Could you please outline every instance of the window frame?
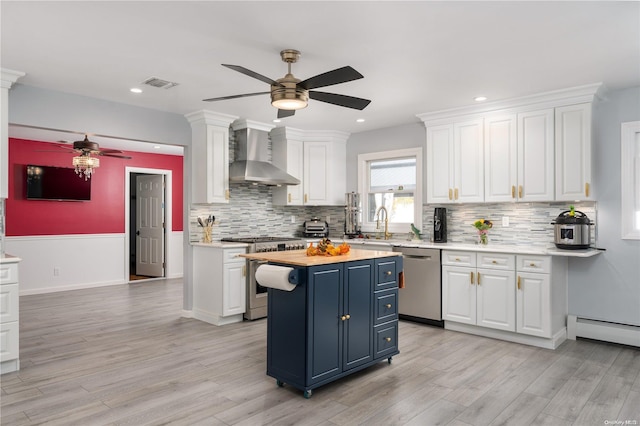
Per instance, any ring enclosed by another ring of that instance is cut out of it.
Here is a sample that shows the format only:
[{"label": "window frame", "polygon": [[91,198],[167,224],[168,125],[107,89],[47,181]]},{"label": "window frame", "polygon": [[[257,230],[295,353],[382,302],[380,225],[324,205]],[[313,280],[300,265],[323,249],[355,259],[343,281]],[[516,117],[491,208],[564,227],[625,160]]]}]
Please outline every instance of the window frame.
[{"label": "window frame", "polygon": [[634,159],[640,157],[640,152],[635,152],[636,137],[640,141],[640,121],[626,122],[621,124],[621,238],[627,240],[640,240],[640,229],[634,229],[634,224],[635,206],[640,206],[640,200],[636,198],[635,185],[640,183],[634,182]]},{"label": "window frame", "polygon": [[[362,217],[361,228],[362,232],[371,233],[375,232],[375,221],[369,222],[367,216],[364,212],[368,211],[368,196],[370,184],[369,162],[373,161],[392,160],[403,158],[415,157],[416,161],[416,185],[414,193],[414,224],[418,229],[422,230],[422,211],[423,189],[423,153],[421,147],[410,148],[397,150],[358,154],[358,191],[361,195],[362,209]],[[404,223],[390,223],[388,229],[390,233],[408,233],[410,229],[409,225]]]}]

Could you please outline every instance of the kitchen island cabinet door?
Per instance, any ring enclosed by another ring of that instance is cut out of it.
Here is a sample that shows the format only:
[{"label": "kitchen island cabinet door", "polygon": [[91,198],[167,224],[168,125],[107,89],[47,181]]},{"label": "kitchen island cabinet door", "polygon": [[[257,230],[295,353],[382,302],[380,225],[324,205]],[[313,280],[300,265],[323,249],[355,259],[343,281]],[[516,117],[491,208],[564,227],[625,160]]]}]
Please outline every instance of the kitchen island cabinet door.
[{"label": "kitchen island cabinet door", "polygon": [[476,279],[477,284],[476,288],[477,302],[477,325],[485,327],[508,331],[516,331],[516,312],[515,289],[514,285],[515,271],[501,271],[489,269],[478,269]]},{"label": "kitchen island cabinet door", "polygon": [[461,323],[475,325],[476,323],[476,299],[475,268],[451,266],[442,266],[442,297],[443,319]]},{"label": "kitchen island cabinet door", "polygon": [[551,305],[550,274],[529,273],[519,272],[517,279],[517,294],[516,298],[517,310],[517,332],[534,336],[549,338],[552,336],[551,323]]},{"label": "kitchen island cabinet door", "polygon": [[374,276],[373,265],[371,261],[345,263],[345,279],[344,302],[345,309],[344,332],[344,369],[349,369],[373,360],[373,336],[371,332],[374,319],[373,292],[373,284]]}]

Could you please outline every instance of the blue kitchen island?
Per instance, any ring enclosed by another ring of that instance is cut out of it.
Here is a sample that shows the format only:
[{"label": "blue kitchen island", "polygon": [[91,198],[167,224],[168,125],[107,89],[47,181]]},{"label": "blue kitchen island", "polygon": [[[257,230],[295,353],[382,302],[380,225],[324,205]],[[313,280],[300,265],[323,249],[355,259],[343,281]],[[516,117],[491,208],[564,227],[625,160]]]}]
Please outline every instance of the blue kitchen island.
[{"label": "blue kitchen island", "polygon": [[294,251],[259,253],[241,255],[248,258],[267,261],[271,264],[291,268],[292,281],[296,283],[290,291],[268,288],[267,345],[267,374],[275,378],[279,387],[288,384],[302,390],[306,399],[312,395],[312,390],[384,360],[391,362],[392,357],[398,353],[398,311],[397,306],[399,283],[402,279],[403,262],[401,256],[393,252],[362,250],[352,250],[347,254],[339,256],[307,256],[304,250]]}]

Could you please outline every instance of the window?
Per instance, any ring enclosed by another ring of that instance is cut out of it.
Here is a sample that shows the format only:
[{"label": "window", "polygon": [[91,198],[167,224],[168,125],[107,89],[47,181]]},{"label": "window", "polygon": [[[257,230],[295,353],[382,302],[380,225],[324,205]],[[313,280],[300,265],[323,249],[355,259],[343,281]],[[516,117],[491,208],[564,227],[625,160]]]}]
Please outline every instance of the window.
[{"label": "window", "polygon": [[358,190],[361,194],[363,214],[362,228],[363,232],[375,232],[377,224],[383,230],[384,212],[378,211],[383,206],[388,213],[389,232],[404,233],[409,232],[412,222],[420,230],[422,223],[422,148],[412,148],[401,150],[363,154],[358,155]]},{"label": "window", "polygon": [[622,239],[640,239],[640,121],[632,122],[622,123],[621,130],[621,189]]}]

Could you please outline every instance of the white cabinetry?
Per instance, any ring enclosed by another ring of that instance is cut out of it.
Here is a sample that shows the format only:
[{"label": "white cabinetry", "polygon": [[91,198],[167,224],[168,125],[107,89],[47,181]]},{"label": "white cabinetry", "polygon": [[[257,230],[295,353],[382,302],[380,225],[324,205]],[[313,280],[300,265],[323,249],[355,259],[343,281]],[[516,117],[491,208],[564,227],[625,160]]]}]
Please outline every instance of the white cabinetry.
[{"label": "white cabinetry", "polygon": [[592,165],[591,152],[592,148],[591,135],[591,103],[582,104],[560,107],[555,109],[555,198],[559,201],[588,200],[592,199],[591,182]]},{"label": "white cabinetry", "polygon": [[518,151],[518,176],[517,199],[524,202],[539,201],[552,201],[554,197],[554,130],[553,123],[555,111],[551,108],[542,110],[521,113],[517,115]]},{"label": "white cabinetry", "polygon": [[486,252],[471,252],[444,250],[442,256],[443,318],[445,322],[445,328],[460,331],[554,349],[566,339],[567,291],[566,268],[567,258],[535,255],[515,255]]},{"label": "white cabinetry", "polygon": [[246,253],[246,248],[223,248],[211,246],[197,245],[193,249],[194,266],[193,287],[193,314],[194,318],[217,325],[221,325],[242,321],[246,306],[246,260],[238,255]]},{"label": "white cabinetry", "polygon": [[431,127],[427,127],[427,203],[478,202],[484,201],[483,126],[483,119],[475,119]]},{"label": "white cabinetry", "polygon": [[271,130],[272,152],[272,161],[275,166],[284,170],[301,181],[301,185],[277,187],[273,189],[273,205],[343,205],[346,188],[346,142],[349,135],[347,133],[331,131],[303,131],[284,127]]},{"label": "white cabinetry", "polygon": [[18,271],[18,262],[14,263],[0,263],[0,374],[6,373],[19,370],[19,294]]},{"label": "white cabinetry", "polygon": [[514,256],[504,254],[463,252],[445,251],[443,255],[443,283],[443,319],[468,324],[508,331],[515,331],[515,292],[513,284],[515,274],[513,270]]},{"label": "white cabinetry", "polygon": [[185,115],[192,128],[192,141],[190,159],[190,165],[192,189],[192,202],[197,204],[224,203],[229,203],[229,126],[238,117],[207,111],[199,111]]},{"label": "white cabinetry", "polygon": [[517,114],[502,114],[486,116],[484,125],[485,131],[484,144],[485,176],[484,180],[485,188],[485,202],[494,202],[515,201],[518,178],[517,121]]}]

